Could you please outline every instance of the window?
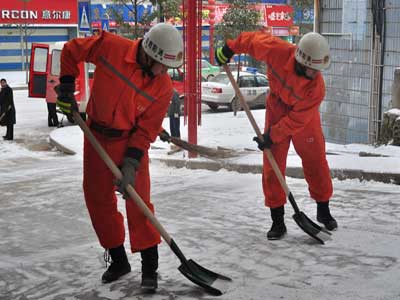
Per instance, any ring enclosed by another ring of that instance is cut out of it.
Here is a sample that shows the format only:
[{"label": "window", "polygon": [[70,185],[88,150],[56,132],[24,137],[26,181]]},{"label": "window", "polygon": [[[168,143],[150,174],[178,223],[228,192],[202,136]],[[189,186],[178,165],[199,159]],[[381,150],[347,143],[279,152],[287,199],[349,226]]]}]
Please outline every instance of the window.
[{"label": "window", "polygon": [[202,68],[209,68],[209,63],[207,61],[203,60],[201,61],[202,65]]},{"label": "window", "polygon": [[177,81],[183,81],[183,73],[180,72],[176,69],[170,69],[169,68],[168,73],[172,80]]},{"label": "window", "polygon": [[239,78],[239,87],[255,87],[256,85],[255,79],[254,76],[243,76]]},{"label": "window", "polygon": [[257,77],[258,86],[261,87],[265,87],[269,86],[269,84],[266,78],[262,76],[257,76],[256,79]]},{"label": "window", "polygon": [[33,71],[36,72],[46,72],[47,59],[48,53],[48,49],[46,48],[35,48],[34,53],[34,62]]},{"label": "window", "polygon": [[222,74],[219,74],[209,80],[210,82],[214,82],[228,84],[230,83],[229,77],[224,73],[220,73]]},{"label": "window", "polygon": [[51,75],[56,75],[57,77],[60,73],[60,64],[61,50],[54,50],[52,51],[51,68],[51,72],[50,70]]}]

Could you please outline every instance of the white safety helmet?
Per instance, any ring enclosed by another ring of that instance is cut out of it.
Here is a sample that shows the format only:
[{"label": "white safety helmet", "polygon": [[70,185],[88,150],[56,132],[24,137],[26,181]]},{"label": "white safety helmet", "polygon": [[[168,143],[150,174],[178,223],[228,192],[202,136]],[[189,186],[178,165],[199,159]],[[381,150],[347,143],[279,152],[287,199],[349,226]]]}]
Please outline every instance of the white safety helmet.
[{"label": "white safety helmet", "polygon": [[173,26],[169,24],[163,23],[159,23],[155,25],[145,34],[142,45],[145,53],[158,62],[167,66],[171,68],[176,68],[180,67],[183,63],[183,40],[181,35],[177,29]]},{"label": "white safety helmet", "polygon": [[314,32],[309,32],[302,37],[296,49],[295,58],[297,62],[307,67],[317,70],[322,70],[328,68],[330,64],[330,51],[328,43],[324,37],[318,33]]}]

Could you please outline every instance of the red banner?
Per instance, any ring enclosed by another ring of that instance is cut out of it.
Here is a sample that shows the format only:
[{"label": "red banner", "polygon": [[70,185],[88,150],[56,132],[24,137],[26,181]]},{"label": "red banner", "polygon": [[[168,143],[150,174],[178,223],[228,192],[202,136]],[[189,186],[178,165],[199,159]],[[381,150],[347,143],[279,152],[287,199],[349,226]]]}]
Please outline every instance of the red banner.
[{"label": "red banner", "polygon": [[277,27],[288,27],[293,25],[293,21],[292,17],[293,13],[293,8],[292,6],[284,5],[267,5],[265,8],[265,22],[266,20],[268,26]]},{"label": "red banner", "polygon": [[[95,22],[91,22],[91,27],[94,29],[101,29],[102,23],[101,25],[101,21],[93,21]],[[109,26],[110,28],[114,28],[118,26],[117,22],[115,21],[110,20],[109,22]],[[130,27],[131,26],[134,26],[134,22],[129,22]]]},{"label": "red banner", "polygon": [[[229,4],[215,4],[215,18],[214,16],[215,23],[219,23],[222,22],[223,15],[226,13],[230,6]],[[265,19],[264,12],[264,6],[266,5],[259,4],[257,5],[249,5],[249,9],[250,8],[257,10],[260,14],[260,18],[259,22],[261,23],[264,22],[264,17]]]},{"label": "red banner", "polygon": [[23,0],[2,0],[0,8],[0,24],[35,24],[58,25],[74,25],[78,24],[78,7],[77,0],[29,0],[31,1]]}]

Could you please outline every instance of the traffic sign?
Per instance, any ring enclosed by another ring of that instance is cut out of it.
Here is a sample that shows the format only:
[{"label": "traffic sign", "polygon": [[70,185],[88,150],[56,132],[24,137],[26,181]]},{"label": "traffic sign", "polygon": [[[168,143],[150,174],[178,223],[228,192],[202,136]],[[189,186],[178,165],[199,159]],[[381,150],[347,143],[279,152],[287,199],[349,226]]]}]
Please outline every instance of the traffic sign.
[{"label": "traffic sign", "polygon": [[79,31],[84,32],[90,32],[90,7],[89,2],[85,1],[87,2],[78,2],[79,18],[78,20],[79,24]]}]

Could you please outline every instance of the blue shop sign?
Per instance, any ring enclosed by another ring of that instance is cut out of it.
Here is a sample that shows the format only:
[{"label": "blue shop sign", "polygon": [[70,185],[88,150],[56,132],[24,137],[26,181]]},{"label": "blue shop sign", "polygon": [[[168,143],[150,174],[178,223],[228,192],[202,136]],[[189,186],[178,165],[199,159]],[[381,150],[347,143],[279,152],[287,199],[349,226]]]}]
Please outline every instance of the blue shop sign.
[{"label": "blue shop sign", "polygon": [[294,23],[297,24],[312,24],[314,21],[314,9],[312,8],[301,8],[297,7],[295,8]]}]

